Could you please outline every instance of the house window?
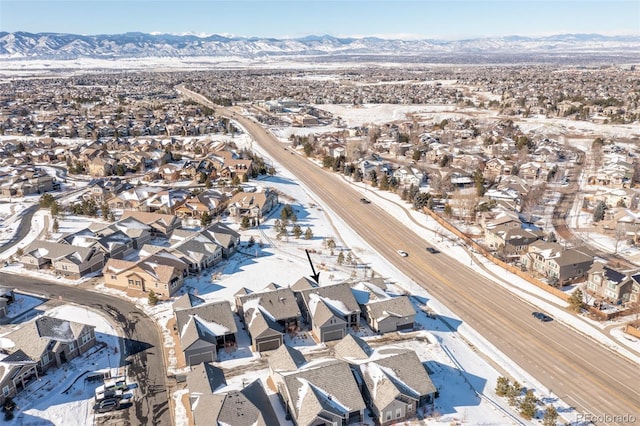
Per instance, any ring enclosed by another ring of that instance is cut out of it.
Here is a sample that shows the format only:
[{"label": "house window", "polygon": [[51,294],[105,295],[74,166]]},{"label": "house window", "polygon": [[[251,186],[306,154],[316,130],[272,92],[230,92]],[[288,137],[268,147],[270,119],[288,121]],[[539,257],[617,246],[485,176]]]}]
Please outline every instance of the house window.
[{"label": "house window", "polygon": [[133,279],[129,279],[128,282],[129,285],[134,285],[134,283]]},{"label": "house window", "polygon": [[115,275],[111,275],[111,279],[113,280],[117,280],[117,276]]},{"label": "house window", "polygon": [[411,412],[413,411],[413,407],[412,404],[407,404],[406,409],[407,412]]},{"label": "house window", "polygon": [[50,361],[50,359],[48,353],[44,353],[41,360],[43,366],[46,366]]},{"label": "house window", "polygon": [[392,413],[393,412],[389,411],[387,412],[386,413],[386,421],[390,421],[392,417]]},{"label": "house window", "polygon": [[89,333],[83,335],[81,340],[83,345],[87,344],[91,339],[91,334]]},{"label": "house window", "polygon": [[402,410],[399,408],[397,409],[396,410],[396,418],[400,418],[402,414]]},{"label": "house window", "polygon": [[71,341],[68,346],[69,350],[69,351],[73,351],[75,349],[75,345],[73,341]]},{"label": "house window", "polygon": [[8,385],[4,387],[3,388],[3,394],[5,397],[9,395],[9,393],[10,389]]}]

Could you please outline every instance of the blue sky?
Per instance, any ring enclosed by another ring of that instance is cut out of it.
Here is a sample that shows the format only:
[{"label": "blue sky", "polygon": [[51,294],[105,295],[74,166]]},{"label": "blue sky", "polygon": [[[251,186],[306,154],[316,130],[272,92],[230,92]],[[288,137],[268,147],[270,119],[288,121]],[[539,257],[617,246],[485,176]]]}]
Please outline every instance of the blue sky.
[{"label": "blue sky", "polygon": [[57,32],[84,34],[112,34],[135,31],[181,34],[186,33],[288,38],[328,34],[336,36],[377,36],[387,38],[424,38],[457,39],[472,37],[515,35],[543,35],[567,33],[632,34],[640,35],[640,1],[546,0],[450,0],[446,1],[406,0],[293,0],[283,1],[257,0],[126,0],[0,0],[0,31]]}]

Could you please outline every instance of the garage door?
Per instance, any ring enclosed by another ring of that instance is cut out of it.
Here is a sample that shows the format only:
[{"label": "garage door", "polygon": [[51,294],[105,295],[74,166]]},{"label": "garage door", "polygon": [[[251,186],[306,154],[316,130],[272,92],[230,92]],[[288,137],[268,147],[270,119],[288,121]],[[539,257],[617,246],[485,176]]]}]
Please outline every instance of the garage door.
[{"label": "garage door", "polygon": [[196,365],[200,363],[207,362],[212,362],[216,361],[216,354],[213,352],[205,352],[203,353],[191,355],[189,356],[187,361],[188,365]]},{"label": "garage door", "polygon": [[256,348],[258,352],[261,352],[273,350],[277,349],[281,344],[281,339],[277,338],[271,338],[273,339],[258,341],[260,342],[256,342]]},{"label": "garage door", "polygon": [[322,341],[324,342],[329,341],[342,339],[344,336],[344,331],[342,330],[333,330],[335,331],[330,331],[323,333],[323,337]]}]

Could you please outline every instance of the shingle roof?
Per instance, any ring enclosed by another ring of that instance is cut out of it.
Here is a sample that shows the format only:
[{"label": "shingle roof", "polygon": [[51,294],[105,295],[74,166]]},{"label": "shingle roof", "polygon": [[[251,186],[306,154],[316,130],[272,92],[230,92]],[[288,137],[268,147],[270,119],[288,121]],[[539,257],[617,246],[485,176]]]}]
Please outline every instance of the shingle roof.
[{"label": "shingle roof", "polygon": [[340,283],[338,284],[328,285],[300,291],[307,306],[309,306],[310,296],[312,294],[316,294],[322,297],[327,304],[331,305],[332,309],[341,311],[345,315],[349,313],[360,313],[360,309],[358,304],[348,283]]},{"label": "shingle roof", "polygon": [[[319,415],[318,407],[331,412],[344,414],[355,411],[364,410],[366,407],[356,381],[347,362],[334,359],[325,360],[316,360],[305,365],[299,370],[284,374],[283,379],[288,391],[298,424],[308,424]],[[313,392],[313,399],[318,403],[314,404],[309,403],[307,396],[309,391]]]},{"label": "shingle roof", "polygon": [[179,331],[189,320],[190,316],[195,315],[204,320],[212,323],[216,323],[229,329],[231,333],[236,333],[237,331],[236,323],[228,301],[217,301],[199,305],[184,309],[174,309],[174,313],[176,317],[177,324]]},{"label": "shingle roof", "polygon": [[349,333],[335,345],[334,349],[336,358],[338,358],[348,362],[351,360],[366,360],[373,354],[373,350],[362,338]]},{"label": "shingle roof", "polygon": [[371,302],[366,305],[366,308],[370,317],[375,319],[378,321],[387,318],[391,316],[396,317],[405,317],[412,316],[416,314],[415,308],[407,296],[399,296],[395,297]]},{"label": "shingle roof", "polygon": [[187,381],[190,394],[209,394],[214,392],[221,387],[227,385],[223,371],[219,368],[210,363],[206,362],[192,366],[190,371],[187,374]]},{"label": "shingle roof", "polygon": [[293,371],[303,365],[307,362],[303,354],[298,350],[287,345],[281,345],[279,348],[271,353],[268,358],[268,363],[271,370],[276,371]]},{"label": "shingle roof", "polygon": [[[300,317],[301,315],[296,298],[292,290],[288,287],[284,287],[269,291],[256,292],[240,296],[240,300],[244,311],[251,307],[256,303],[261,307],[262,311],[272,318],[276,321]],[[256,300],[259,302],[250,303]]]}]

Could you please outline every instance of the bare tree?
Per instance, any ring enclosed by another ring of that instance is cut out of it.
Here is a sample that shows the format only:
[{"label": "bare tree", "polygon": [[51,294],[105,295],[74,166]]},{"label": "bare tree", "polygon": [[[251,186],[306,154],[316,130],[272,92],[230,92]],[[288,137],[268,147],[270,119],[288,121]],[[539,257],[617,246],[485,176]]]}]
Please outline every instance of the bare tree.
[{"label": "bare tree", "polygon": [[532,187],[523,198],[521,208],[522,213],[526,216],[528,221],[531,222],[535,208],[540,205],[546,190],[546,183],[545,182],[539,184]]}]

